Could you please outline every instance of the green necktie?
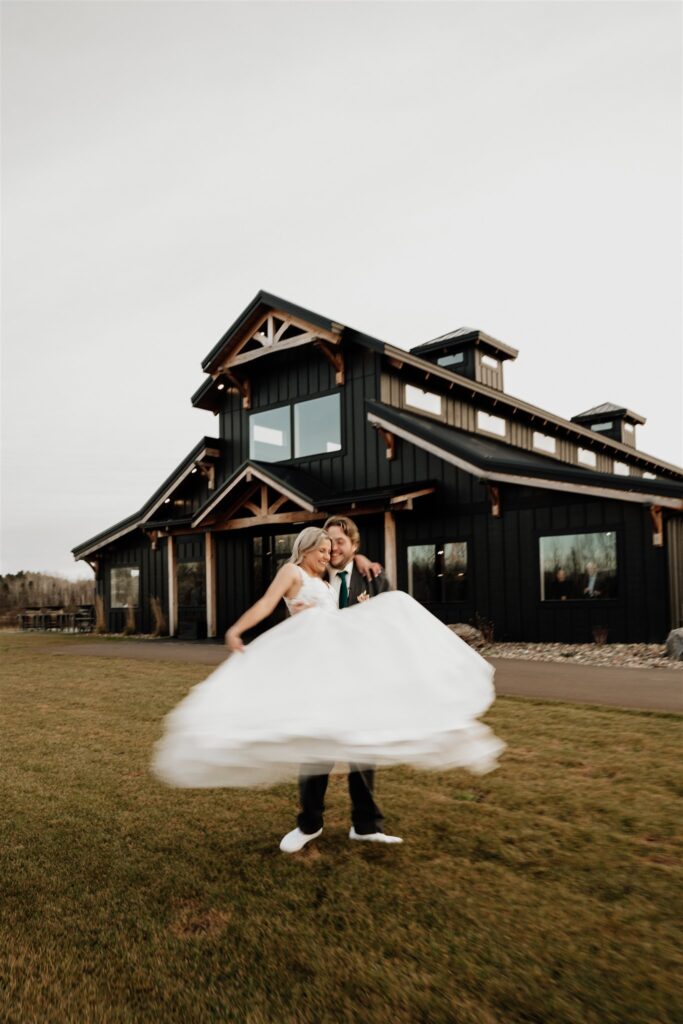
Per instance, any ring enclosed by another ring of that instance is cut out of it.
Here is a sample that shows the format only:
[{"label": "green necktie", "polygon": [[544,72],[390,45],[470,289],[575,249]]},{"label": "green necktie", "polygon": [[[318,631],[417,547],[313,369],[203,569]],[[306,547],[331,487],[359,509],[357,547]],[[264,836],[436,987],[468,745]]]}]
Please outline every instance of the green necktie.
[{"label": "green necktie", "polygon": [[337,574],[340,579],[341,583],[339,595],[339,608],[344,608],[348,606],[349,602],[349,593],[346,580],[348,574],[347,571],[342,571]]}]

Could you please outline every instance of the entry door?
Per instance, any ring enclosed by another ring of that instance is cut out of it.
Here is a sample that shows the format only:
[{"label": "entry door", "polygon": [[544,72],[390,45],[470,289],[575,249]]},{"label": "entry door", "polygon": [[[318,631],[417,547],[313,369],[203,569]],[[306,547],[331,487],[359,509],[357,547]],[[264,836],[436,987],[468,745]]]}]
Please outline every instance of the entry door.
[{"label": "entry door", "polygon": [[205,563],[201,561],[181,562],[177,563],[177,587],[178,621],[177,636],[181,639],[204,639],[207,634],[206,611],[206,596]]}]

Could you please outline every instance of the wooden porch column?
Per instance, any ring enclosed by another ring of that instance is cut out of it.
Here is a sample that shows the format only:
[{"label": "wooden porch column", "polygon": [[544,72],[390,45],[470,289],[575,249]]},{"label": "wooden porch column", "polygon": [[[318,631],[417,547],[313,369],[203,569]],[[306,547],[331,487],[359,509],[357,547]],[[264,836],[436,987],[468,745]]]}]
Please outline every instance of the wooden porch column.
[{"label": "wooden porch column", "polygon": [[167,561],[168,583],[168,622],[169,636],[175,636],[177,628],[177,576],[175,540],[170,534],[167,538]]},{"label": "wooden porch column", "polygon": [[216,636],[216,582],[215,559],[215,545],[213,533],[207,531],[205,535],[206,595],[207,637],[212,638]]},{"label": "wooden porch column", "polygon": [[384,513],[385,570],[390,583],[393,587],[397,587],[397,563],[396,540],[396,525],[394,515],[390,510]]}]

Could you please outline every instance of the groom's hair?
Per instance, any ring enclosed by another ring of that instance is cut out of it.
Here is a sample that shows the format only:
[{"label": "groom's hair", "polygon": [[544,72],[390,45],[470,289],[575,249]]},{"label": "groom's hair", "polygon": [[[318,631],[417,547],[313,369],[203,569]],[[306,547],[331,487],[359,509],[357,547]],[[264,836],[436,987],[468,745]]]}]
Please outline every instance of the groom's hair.
[{"label": "groom's hair", "polygon": [[323,528],[326,530],[330,527],[336,527],[340,528],[356,547],[360,547],[360,533],[354,521],[345,516],[332,516],[326,521]]}]

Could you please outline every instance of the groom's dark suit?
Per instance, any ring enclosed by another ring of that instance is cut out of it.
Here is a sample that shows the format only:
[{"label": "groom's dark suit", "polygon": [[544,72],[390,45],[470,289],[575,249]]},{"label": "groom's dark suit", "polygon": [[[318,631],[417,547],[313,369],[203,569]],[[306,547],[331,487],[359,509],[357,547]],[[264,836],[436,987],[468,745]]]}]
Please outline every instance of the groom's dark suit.
[{"label": "groom's dark suit", "polygon": [[[350,765],[348,784],[352,807],[352,823],[358,835],[367,835],[382,831],[383,816],[373,797],[374,777],[374,768],[368,766]],[[319,830],[323,823],[324,800],[332,765],[301,766],[299,786],[301,809],[297,819],[297,824],[301,831],[309,835]],[[353,566],[348,584],[349,598],[348,606],[357,604],[360,596],[366,591],[370,597],[391,589],[385,574],[373,580],[366,580]]]}]

